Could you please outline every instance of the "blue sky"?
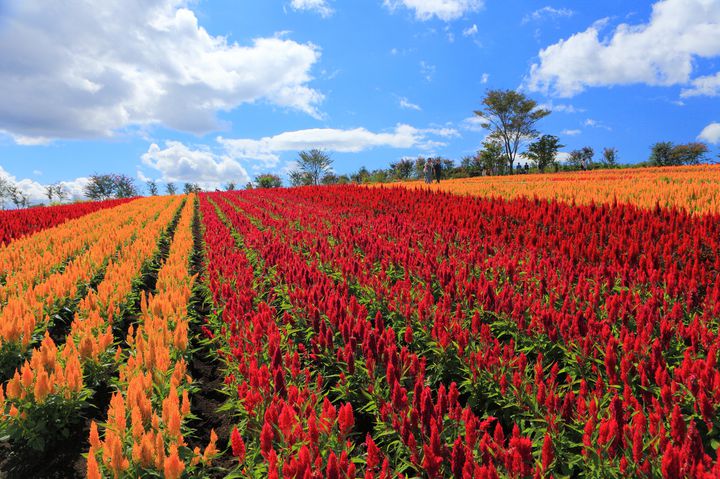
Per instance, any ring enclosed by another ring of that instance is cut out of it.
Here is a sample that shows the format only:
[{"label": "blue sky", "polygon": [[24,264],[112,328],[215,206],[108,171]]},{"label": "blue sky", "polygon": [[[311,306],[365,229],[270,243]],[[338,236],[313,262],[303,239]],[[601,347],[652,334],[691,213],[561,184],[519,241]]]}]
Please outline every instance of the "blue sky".
[{"label": "blue sky", "polygon": [[566,151],[585,146],[618,148],[622,163],[647,160],[649,146],[656,141],[707,141],[716,155],[720,141],[720,4],[719,0],[689,0],[576,2],[555,0],[260,0],[104,0],[88,10],[87,1],[51,2],[10,0],[0,3],[0,171],[35,198],[41,197],[41,185],[61,181],[78,195],[89,173],[123,172],[136,178],[178,182],[197,181],[209,189],[231,180],[241,184],[262,172],[286,173],[300,150],[315,147],[328,149],[338,173],[385,166],[403,157],[437,154],[457,160],[476,151],[486,134],[471,117],[489,88],[520,89],[554,112],[538,126],[544,132],[560,136]]}]

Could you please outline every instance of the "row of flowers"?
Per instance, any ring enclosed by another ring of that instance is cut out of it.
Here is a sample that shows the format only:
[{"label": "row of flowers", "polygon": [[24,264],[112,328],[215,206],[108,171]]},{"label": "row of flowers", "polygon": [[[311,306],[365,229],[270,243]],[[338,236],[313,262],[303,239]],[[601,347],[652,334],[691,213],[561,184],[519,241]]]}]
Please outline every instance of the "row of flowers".
[{"label": "row of flowers", "polygon": [[211,441],[203,451],[189,449],[184,436],[187,431],[186,420],[191,415],[190,402],[193,381],[188,372],[186,359],[188,344],[188,306],[195,277],[189,273],[189,260],[194,248],[191,226],[195,203],[188,201],[182,211],[168,256],[158,272],[156,292],[142,298],[141,314],[136,327],[131,327],[127,337],[128,350],[120,365],[116,391],[112,397],[102,438],[95,423],[91,427],[87,474],[90,479],[104,477],[104,472],[115,477],[137,477],[156,471],[171,479],[180,477],[183,472],[190,476],[196,466],[207,465],[217,454],[217,434],[211,433]]},{"label": "row of flowers", "polygon": [[57,444],[71,432],[73,426],[84,420],[84,415],[94,404],[93,397],[100,388],[106,387],[123,356],[118,334],[125,329],[124,320],[133,314],[139,292],[142,288],[143,275],[152,265],[160,241],[177,216],[184,199],[177,197],[144,199],[144,208],[137,212],[138,218],[128,222],[132,230],[105,231],[110,240],[115,242],[116,253],[109,257],[100,282],[79,301],[66,335],[58,335],[56,343],[47,330],[40,345],[29,352],[29,357],[0,391],[0,435],[6,437],[16,447],[26,446],[39,450],[46,450]]},{"label": "row of flowers", "polygon": [[7,244],[14,240],[64,223],[70,220],[81,217],[96,211],[116,207],[133,199],[114,199],[98,202],[88,202],[37,208],[0,211],[0,246]]},{"label": "row of flowers", "polygon": [[399,184],[405,187],[446,191],[464,195],[497,196],[509,199],[520,197],[535,197],[572,204],[630,203],[643,208],[652,209],[657,207],[681,209],[698,214],[720,214],[720,165],[698,165],[692,166],[610,169],[544,174],[478,177],[444,181],[439,184],[427,185],[421,182],[408,182]]},{"label": "row of flowers", "polygon": [[[9,253],[24,261],[6,278],[6,282],[0,289],[4,299],[0,313],[0,380],[6,380],[31,347],[57,320],[57,314],[65,308],[75,310],[77,304],[94,284],[102,278],[109,263],[133,249],[137,233],[152,218],[169,205],[165,201],[139,200],[110,211],[106,210],[77,221],[75,226],[68,224],[55,230],[56,235],[41,233],[32,237],[32,241],[21,240],[1,251],[0,255]],[[41,250],[43,254],[35,256],[35,250]]]},{"label": "row of flowers", "polygon": [[[228,382],[237,389],[242,442],[268,456],[268,429],[273,433],[275,460],[265,462],[279,470],[299,460],[298,448],[288,448],[277,423],[254,414],[255,422],[248,420],[248,404],[262,413],[264,400],[300,376],[299,392],[314,382],[312,393],[363,415],[344,435],[353,439],[348,457],[374,474],[376,446],[392,470],[410,475],[423,471],[430,477],[494,474],[570,474],[702,476],[716,473],[714,412],[719,400],[714,326],[718,311],[718,223],[715,217],[692,217],[680,211],[637,209],[629,206],[577,207],[524,199],[507,202],[399,190],[344,188],[213,195],[212,201],[238,235],[244,262],[225,254],[214,261],[241,261],[224,267],[226,271],[244,270],[242,282],[218,280],[214,288],[232,300],[216,295],[219,305],[225,301],[225,353],[241,366]],[[272,343],[265,349],[254,349],[261,339]],[[206,222],[215,208],[206,206]]]}]

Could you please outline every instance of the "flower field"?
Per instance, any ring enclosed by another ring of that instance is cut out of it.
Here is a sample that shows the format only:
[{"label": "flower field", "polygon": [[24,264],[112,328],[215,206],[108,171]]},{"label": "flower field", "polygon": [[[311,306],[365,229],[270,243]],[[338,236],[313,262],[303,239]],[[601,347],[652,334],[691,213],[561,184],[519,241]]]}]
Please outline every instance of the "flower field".
[{"label": "flower field", "polygon": [[[688,166],[620,169],[615,170],[601,169],[597,170],[543,174],[478,177],[445,181],[428,186],[433,190],[447,191],[464,195],[497,196],[510,199],[520,196],[536,197],[574,204],[609,203],[629,203],[646,208],[652,208],[658,205],[665,208],[681,208],[694,213],[720,213],[720,165]],[[425,183],[420,181],[400,183],[401,185],[416,188],[429,188]]]},{"label": "flower field", "polygon": [[720,315],[720,216],[698,207],[668,208],[637,196],[637,202],[565,201],[456,195],[423,189],[342,186],[258,190],[138,199],[79,217],[0,246],[0,473],[13,477],[149,477],[332,478],[719,477],[720,419],[720,369],[717,364]]}]

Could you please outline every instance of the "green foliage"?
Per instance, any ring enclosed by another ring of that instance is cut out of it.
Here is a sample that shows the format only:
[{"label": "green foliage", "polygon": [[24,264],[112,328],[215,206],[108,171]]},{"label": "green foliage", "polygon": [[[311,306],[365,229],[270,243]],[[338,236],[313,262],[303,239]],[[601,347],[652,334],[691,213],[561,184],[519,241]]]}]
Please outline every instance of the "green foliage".
[{"label": "green foliage", "polygon": [[483,100],[484,109],[473,112],[483,119],[482,127],[492,130],[489,139],[499,141],[503,148],[511,172],[520,147],[522,143],[538,136],[538,131],[534,128],[537,122],[552,113],[548,110],[538,108],[537,102],[529,98],[522,93],[512,90],[489,90]]},{"label": "green foliage", "polygon": [[668,166],[695,165],[700,163],[705,160],[708,152],[708,148],[706,144],[699,142],[693,142],[685,144],[674,145],[672,142],[667,141],[665,142],[659,142],[652,145],[649,161],[652,166]]},{"label": "green foliage", "polygon": [[307,151],[300,151],[298,159],[298,167],[300,172],[304,175],[303,179],[312,185],[319,185],[322,177],[330,171],[333,161],[325,151],[318,149],[314,149]]},{"label": "green foliage", "polygon": [[538,168],[543,173],[547,167],[555,163],[557,154],[560,148],[564,146],[559,143],[559,138],[552,135],[544,135],[528,146],[528,151],[523,155],[533,162],[534,166]]},{"label": "green foliage", "polygon": [[266,173],[256,176],[254,181],[255,185],[259,188],[274,188],[282,186],[282,181],[279,176],[274,174]]},{"label": "green foliage", "polygon": [[412,174],[415,167],[415,161],[405,158],[395,163],[391,163],[390,168],[393,174],[397,179],[401,180],[405,180],[409,179]]},{"label": "green foliage", "polygon": [[617,166],[618,150],[613,147],[606,147],[603,151],[602,164],[606,167],[612,168]]}]

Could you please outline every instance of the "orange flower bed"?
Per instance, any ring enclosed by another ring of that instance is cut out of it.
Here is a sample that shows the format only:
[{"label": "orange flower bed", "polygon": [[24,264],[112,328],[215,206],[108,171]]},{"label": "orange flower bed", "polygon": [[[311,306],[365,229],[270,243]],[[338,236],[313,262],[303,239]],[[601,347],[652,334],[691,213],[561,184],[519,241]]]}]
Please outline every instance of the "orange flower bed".
[{"label": "orange flower bed", "polygon": [[445,180],[438,184],[427,185],[421,181],[394,183],[401,186],[413,188],[426,188],[465,195],[496,196],[510,199],[520,196],[541,198],[579,204],[602,203],[629,203],[644,208],[652,208],[657,205],[668,208],[681,208],[693,213],[720,213],[720,165],[703,165],[697,166],[603,170],[580,172],[481,177]]},{"label": "orange flower bed", "polygon": [[195,278],[189,271],[189,260],[193,247],[191,225],[194,203],[190,200],[185,204],[167,259],[158,272],[157,290],[155,295],[142,296],[141,315],[136,328],[131,327],[127,337],[128,357],[121,362],[119,369],[119,389],[113,396],[107,414],[108,421],[101,440],[96,423],[91,425],[90,446],[88,457],[88,478],[101,477],[101,469],[105,469],[109,475],[129,475],[135,477],[151,469],[168,477],[178,477],[187,466],[210,461],[217,451],[215,444],[217,437],[213,431],[211,442],[203,453],[197,448],[191,453],[184,448],[183,423],[190,413],[189,389],[192,380],[187,371],[187,365],[184,357],[188,342],[188,327],[187,308]]},{"label": "orange flower bed", "polygon": [[[33,334],[42,334],[48,326],[49,319],[47,315],[55,306],[73,298],[79,293],[80,287],[85,285],[109,262],[112,255],[123,249],[131,249],[138,230],[170,204],[167,200],[143,199],[122,206],[115,210],[107,210],[91,215],[96,223],[86,223],[82,219],[68,223],[56,229],[61,238],[67,238],[67,242],[58,244],[55,237],[47,237],[46,231],[13,243],[0,254],[15,250],[27,253],[34,249],[45,251],[45,255],[29,256],[0,290],[0,297],[5,299],[4,307],[0,312],[0,352],[8,348],[15,348],[24,351],[29,347]],[[78,254],[64,267],[41,279],[48,266],[62,262],[66,255],[77,250]],[[71,235],[73,225],[79,228],[76,235]],[[34,245],[26,251],[23,245]],[[54,252],[53,245],[59,246]]]}]

